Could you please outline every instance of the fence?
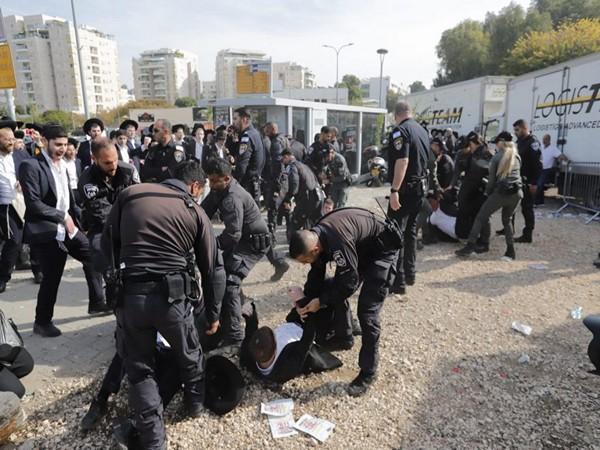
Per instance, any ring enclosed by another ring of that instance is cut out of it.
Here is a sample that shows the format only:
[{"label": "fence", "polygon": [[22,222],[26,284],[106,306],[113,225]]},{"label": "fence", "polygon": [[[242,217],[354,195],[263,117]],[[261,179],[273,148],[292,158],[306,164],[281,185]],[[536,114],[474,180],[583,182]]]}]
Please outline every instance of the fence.
[{"label": "fence", "polygon": [[555,213],[559,213],[568,207],[572,207],[582,209],[593,213],[592,217],[586,221],[586,225],[600,216],[600,163],[594,162],[575,162],[569,161],[563,174],[564,178],[562,186],[562,190],[560,193],[564,203]]}]

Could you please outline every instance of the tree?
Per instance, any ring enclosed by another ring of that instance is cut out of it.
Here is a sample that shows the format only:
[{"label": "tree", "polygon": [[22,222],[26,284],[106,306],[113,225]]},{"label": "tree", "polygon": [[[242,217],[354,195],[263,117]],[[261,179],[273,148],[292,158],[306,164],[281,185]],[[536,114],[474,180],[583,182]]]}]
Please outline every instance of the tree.
[{"label": "tree", "polygon": [[388,112],[393,112],[397,103],[398,103],[399,94],[398,92],[391,89],[389,89],[387,93],[386,100],[386,107]]},{"label": "tree", "polygon": [[342,77],[342,82],[336,84],[336,87],[347,88],[348,90],[348,100],[350,105],[362,105],[362,95],[360,79],[356,76],[351,74],[347,74]]},{"label": "tree", "polygon": [[483,23],[472,20],[465,20],[453,28],[443,32],[440,41],[436,47],[437,55],[440,59],[440,69],[433,85],[437,86],[470,79],[484,75],[488,66],[489,60],[490,38],[483,28]]},{"label": "tree", "polygon": [[531,32],[519,39],[511,52],[504,65],[504,69],[509,73],[517,75],[532,71],[588,54],[600,51],[600,19],[583,19],[576,22],[562,24],[556,30],[547,32]]},{"label": "tree", "polygon": [[68,112],[57,110],[46,110],[39,118],[39,123],[44,124],[54,123],[62,126],[66,131],[71,132],[76,127],[74,114]]},{"label": "tree", "polygon": [[420,81],[418,80],[416,81],[415,81],[409,85],[409,89],[410,93],[414,93],[419,92],[426,90],[426,88],[424,84]]},{"label": "tree", "polygon": [[509,53],[525,29],[526,13],[522,7],[511,2],[509,5],[501,9],[499,13],[487,13],[484,25],[484,30],[490,37],[489,60],[489,74],[499,74],[501,63]]},{"label": "tree", "polygon": [[190,97],[180,97],[182,98],[177,98],[175,101],[175,106],[178,107],[193,107],[197,106],[197,102],[194,98]]},{"label": "tree", "polygon": [[538,11],[542,13],[548,13],[550,16],[554,25],[557,25],[569,21],[577,21],[583,18],[595,18],[600,17],[600,0],[534,0],[533,7]]}]

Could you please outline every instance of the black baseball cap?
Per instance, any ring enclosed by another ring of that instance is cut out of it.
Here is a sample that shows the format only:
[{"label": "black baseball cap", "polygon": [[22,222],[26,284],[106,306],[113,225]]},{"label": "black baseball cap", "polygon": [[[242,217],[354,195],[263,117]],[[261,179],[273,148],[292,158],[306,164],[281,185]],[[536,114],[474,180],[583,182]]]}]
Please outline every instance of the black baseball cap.
[{"label": "black baseball cap", "polygon": [[499,141],[512,142],[513,138],[512,134],[510,132],[506,131],[502,131],[494,138],[492,142],[496,145]]}]

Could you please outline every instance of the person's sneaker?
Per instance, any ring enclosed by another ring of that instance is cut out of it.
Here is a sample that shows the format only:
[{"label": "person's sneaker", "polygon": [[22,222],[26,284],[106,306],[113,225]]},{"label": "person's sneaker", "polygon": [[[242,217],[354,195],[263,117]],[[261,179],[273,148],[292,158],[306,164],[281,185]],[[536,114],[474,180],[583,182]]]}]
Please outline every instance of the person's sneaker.
[{"label": "person's sneaker", "polygon": [[348,387],[348,394],[355,397],[365,394],[367,391],[376,380],[376,375],[374,374],[368,375],[361,371],[356,378],[352,381]]},{"label": "person's sneaker", "polygon": [[43,280],[43,273],[41,272],[35,272],[34,275],[34,283],[37,284],[41,284],[41,283]]},{"label": "person's sneaker", "polygon": [[476,244],[475,247],[475,253],[480,254],[486,253],[489,252],[489,244]]},{"label": "person's sneaker", "polygon": [[349,350],[353,347],[354,343],[354,338],[347,339],[349,338],[343,338],[333,337],[333,338],[326,340],[321,346],[325,349],[329,351],[336,351]]},{"label": "person's sneaker", "polygon": [[202,402],[186,402],[184,397],[184,412],[186,417],[197,418],[201,416],[206,410]]},{"label": "person's sneaker", "polygon": [[463,248],[456,251],[455,252],[456,255],[460,257],[469,257],[472,253],[476,252],[476,248],[474,244],[470,243],[467,243]]},{"label": "person's sneaker", "polygon": [[89,304],[88,309],[88,314],[92,314],[105,315],[111,314],[113,310],[111,306],[110,306],[104,301],[100,301],[102,302],[91,303]]},{"label": "person's sneaker", "polygon": [[88,411],[82,419],[81,422],[80,427],[82,431],[89,431],[96,427],[99,422],[107,413],[108,409],[106,401],[101,401],[97,399],[93,399]]},{"label": "person's sneaker", "polygon": [[528,235],[523,234],[523,235],[514,239],[515,242],[520,243],[532,243],[532,237]]},{"label": "person's sneaker", "polygon": [[406,277],[405,280],[405,284],[408,286],[412,286],[414,285],[416,281],[415,277]]},{"label": "person's sneaker", "polygon": [[283,276],[289,269],[290,267],[288,263],[286,262],[282,262],[281,264],[276,267],[275,272],[270,279],[273,282],[279,281]]},{"label": "person's sneaker", "polygon": [[506,251],[503,257],[505,259],[513,261],[516,259],[516,254],[514,248],[515,247],[507,247]]},{"label": "person's sneaker", "polygon": [[0,281],[0,293],[1,293],[5,292],[7,286],[7,282],[5,281]]},{"label": "person's sneaker", "polygon": [[60,330],[52,323],[44,325],[34,323],[33,331],[34,333],[43,337],[57,337],[62,334]]},{"label": "person's sneaker", "polygon": [[390,289],[390,293],[393,294],[403,296],[401,295],[406,295],[406,287],[393,287]]},{"label": "person's sneaker", "polygon": [[352,335],[355,336],[361,336],[362,334],[362,330],[359,321],[355,318],[353,317],[351,321],[352,329]]}]

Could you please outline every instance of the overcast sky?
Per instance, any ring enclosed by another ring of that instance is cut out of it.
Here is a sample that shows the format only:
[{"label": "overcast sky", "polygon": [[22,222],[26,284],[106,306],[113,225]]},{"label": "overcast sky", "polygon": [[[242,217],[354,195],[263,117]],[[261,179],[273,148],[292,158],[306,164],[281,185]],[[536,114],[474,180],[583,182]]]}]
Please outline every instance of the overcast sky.
[{"label": "overcast sky", "polygon": [[[333,50],[321,47],[324,43],[336,46],[352,41],[355,45],[340,52],[340,75],[351,73],[361,77],[379,77],[379,60],[375,50],[382,47],[390,50],[384,62],[384,75],[390,75],[394,83],[406,86],[416,79],[430,87],[439,63],[434,49],[443,31],[468,18],[483,20],[487,11],[497,11],[510,1],[476,0],[451,1],[333,0],[248,0],[244,1],[222,0],[211,2],[187,0],[153,1],[108,0],[102,1],[76,0],[78,22],[114,35],[118,43],[120,80],[132,88],[131,58],[145,50],[166,47],[184,49],[198,54],[200,80],[214,80],[215,57],[218,50],[226,48],[242,48],[262,51],[273,57],[274,62],[294,61],[311,69],[315,74],[318,85],[325,86],[335,83],[335,55]],[[1,0],[2,15],[46,14],[72,20],[70,0]],[[526,8],[530,0],[518,2]]]}]

